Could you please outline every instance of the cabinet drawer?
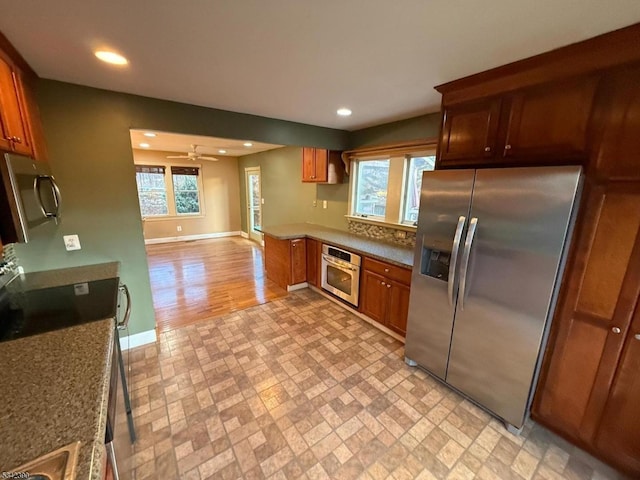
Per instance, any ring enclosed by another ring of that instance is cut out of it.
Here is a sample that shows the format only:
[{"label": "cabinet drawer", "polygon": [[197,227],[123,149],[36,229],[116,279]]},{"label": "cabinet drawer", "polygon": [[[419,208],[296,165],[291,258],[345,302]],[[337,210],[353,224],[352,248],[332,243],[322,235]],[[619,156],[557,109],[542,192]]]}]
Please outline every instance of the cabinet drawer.
[{"label": "cabinet drawer", "polygon": [[405,284],[410,286],[411,278],[411,270],[375,260],[365,257],[364,262],[364,269],[372,271],[384,276]]}]

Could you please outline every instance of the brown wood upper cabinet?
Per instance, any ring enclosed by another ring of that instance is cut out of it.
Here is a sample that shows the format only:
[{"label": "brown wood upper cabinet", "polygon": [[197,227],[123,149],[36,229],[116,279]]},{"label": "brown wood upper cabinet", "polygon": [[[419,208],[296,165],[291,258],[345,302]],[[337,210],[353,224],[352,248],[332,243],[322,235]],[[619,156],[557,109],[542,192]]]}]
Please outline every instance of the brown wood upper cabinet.
[{"label": "brown wood upper cabinet", "polygon": [[31,137],[28,112],[26,106],[23,83],[21,74],[6,57],[0,54],[0,149],[25,155],[32,156]]},{"label": "brown wood upper cabinet", "polygon": [[360,299],[360,311],[369,317],[401,335],[405,336],[408,313],[411,271],[408,269],[364,257]]},{"label": "brown wood upper cabinet", "polygon": [[343,169],[339,152],[322,149],[307,147],[303,147],[303,154],[302,181],[313,183],[326,183],[333,184],[342,183],[343,173]]},{"label": "brown wood upper cabinet", "polygon": [[585,78],[541,85],[508,93],[501,96],[450,105],[445,104],[438,162],[441,168],[486,165],[552,164],[557,163],[578,162],[585,159],[587,154],[587,131],[599,76],[590,76]]}]

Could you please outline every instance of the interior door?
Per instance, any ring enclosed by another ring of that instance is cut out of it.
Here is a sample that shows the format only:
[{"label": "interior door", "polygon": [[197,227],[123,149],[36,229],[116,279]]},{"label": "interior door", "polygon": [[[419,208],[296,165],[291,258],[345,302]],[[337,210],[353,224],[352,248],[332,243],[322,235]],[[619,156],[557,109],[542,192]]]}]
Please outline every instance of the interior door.
[{"label": "interior door", "polygon": [[440,170],[423,172],[414,262],[412,274],[405,351],[406,360],[417,363],[444,381],[446,373],[455,309],[455,301],[457,286],[456,270],[460,251],[459,244],[468,221],[475,171],[471,170]]},{"label": "interior door", "polygon": [[574,200],[580,184],[580,167],[543,167],[539,168],[488,169],[477,170],[470,214],[470,224],[460,265],[460,285],[446,381],[516,427],[522,426],[547,320],[555,293],[555,284],[571,222]]},{"label": "interior door", "polygon": [[249,238],[255,242],[262,243],[262,234],[259,230],[262,224],[261,176],[259,167],[245,168],[245,175],[247,206],[247,225]]}]

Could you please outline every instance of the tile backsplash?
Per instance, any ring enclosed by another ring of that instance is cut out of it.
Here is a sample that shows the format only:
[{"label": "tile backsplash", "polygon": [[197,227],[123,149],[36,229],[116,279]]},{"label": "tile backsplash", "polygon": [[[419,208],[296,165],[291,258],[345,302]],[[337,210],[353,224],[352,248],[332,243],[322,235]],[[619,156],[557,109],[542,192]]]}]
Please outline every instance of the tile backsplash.
[{"label": "tile backsplash", "polygon": [[348,229],[350,233],[363,236],[374,239],[405,246],[415,246],[416,237],[416,233],[414,232],[398,229],[392,227],[361,222],[356,220],[348,219]]}]

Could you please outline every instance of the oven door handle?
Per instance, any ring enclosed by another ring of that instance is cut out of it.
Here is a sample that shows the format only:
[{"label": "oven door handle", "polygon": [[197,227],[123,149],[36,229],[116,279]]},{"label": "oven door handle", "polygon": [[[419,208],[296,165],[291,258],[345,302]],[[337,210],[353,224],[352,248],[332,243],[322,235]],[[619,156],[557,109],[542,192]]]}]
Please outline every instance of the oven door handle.
[{"label": "oven door handle", "polygon": [[358,268],[347,264],[341,263],[339,263],[335,261],[329,256],[323,253],[322,257],[323,259],[326,263],[341,269],[346,270],[354,271],[358,271]]}]

